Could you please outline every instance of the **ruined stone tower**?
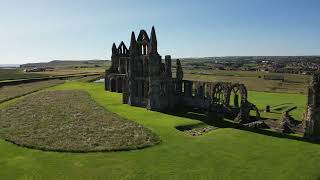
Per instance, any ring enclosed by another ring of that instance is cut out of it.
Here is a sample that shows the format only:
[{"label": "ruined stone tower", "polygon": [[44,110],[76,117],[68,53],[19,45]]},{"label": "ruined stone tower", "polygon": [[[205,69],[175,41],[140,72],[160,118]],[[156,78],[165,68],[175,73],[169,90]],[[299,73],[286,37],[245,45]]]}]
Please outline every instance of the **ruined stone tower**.
[{"label": "ruined stone tower", "polygon": [[[171,56],[165,56],[165,62],[162,62],[162,59],[158,52],[157,45],[157,39],[154,27],[152,27],[150,38],[149,37],[145,30],[141,30],[137,38],[136,39],[134,31],[131,35],[130,46],[129,51],[123,42],[121,42],[118,48],[113,43],[112,50],[112,58],[111,56],[112,63],[111,67],[106,72],[106,77],[105,84],[106,90],[123,93],[123,102],[135,106],[145,107],[151,110],[160,111],[172,107],[177,103],[173,97],[175,90],[173,85],[178,81],[181,83],[182,79],[178,80],[172,77],[171,64]],[[182,71],[181,64],[180,66],[178,71]]]},{"label": "ruined stone tower", "polygon": [[308,98],[307,109],[305,115],[305,132],[304,136],[307,138],[315,140],[319,140],[320,138],[320,74],[317,74],[313,75],[311,80],[308,92]]}]

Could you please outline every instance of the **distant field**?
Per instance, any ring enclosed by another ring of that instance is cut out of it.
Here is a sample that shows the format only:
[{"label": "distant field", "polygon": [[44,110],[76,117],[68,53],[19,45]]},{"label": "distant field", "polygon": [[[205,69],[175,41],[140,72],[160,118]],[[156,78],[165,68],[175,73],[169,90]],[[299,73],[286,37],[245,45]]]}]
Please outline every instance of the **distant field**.
[{"label": "distant field", "polygon": [[22,79],[33,78],[44,77],[48,76],[48,75],[41,73],[26,73],[21,70],[23,69],[4,69],[0,68],[0,81],[5,80],[9,80]]},{"label": "distant field", "polygon": [[23,72],[22,69],[1,69],[0,67],[0,81],[6,81],[22,79],[37,78],[53,76],[69,75],[82,74],[99,73],[104,74],[105,69],[103,68],[84,68],[78,69],[72,68],[68,69],[64,68],[60,69],[55,69],[54,71],[36,72]]},{"label": "distant field", "polygon": [[[190,80],[206,81],[210,82],[215,81],[220,81],[237,82],[244,83],[249,90],[254,91],[277,92],[293,93],[297,93],[306,94],[307,92],[307,87],[309,82],[310,76],[305,75],[289,74],[285,74],[269,73],[261,72],[239,71],[233,71],[211,70],[207,70],[196,69],[192,70],[185,70],[184,74],[184,78]],[[284,82],[276,80],[264,80],[263,77],[265,75],[272,75],[270,74],[280,75],[284,76]]]},{"label": "distant field", "polygon": [[64,83],[64,81],[62,80],[49,80],[47,81],[42,81],[30,83],[21,84],[19,85],[5,86],[0,88],[0,103],[6,101],[34,92],[50,87],[60,84]]},{"label": "distant field", "polygon": [[104,73],[106,69],[104,68],[59,68],[52,71],[41,72],[37,72],[34,74],[42,74],[51,76],[56,75],[63,75],[72,74],[89,73]]},{"label": "distant field", "polygon": [[53,61],[42,63],[31,63],[20,65],[24,68],[29,67],[46,67],[63,68],[71,68],[75,67],[80,68],[82,68],[105,67],[109,65],[110,65],[111,61],[105,60],[53,60]]}]

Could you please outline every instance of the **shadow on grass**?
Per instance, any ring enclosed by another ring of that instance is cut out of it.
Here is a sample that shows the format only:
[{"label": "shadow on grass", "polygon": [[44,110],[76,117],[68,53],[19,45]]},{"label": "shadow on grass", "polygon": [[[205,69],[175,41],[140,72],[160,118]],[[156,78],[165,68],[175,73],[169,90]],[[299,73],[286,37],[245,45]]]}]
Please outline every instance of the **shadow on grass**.
[{"label": "shadow on grass", "polygon": [[[274,131],[270,129],[266,129],[252,128],[241,125],[237,123],[232,120],[227,119],[222,115],[218,113],[203,111],[205,110],[195,109],[181,108],[174,111],[166,112],[163,113],[169,114],[174,116],[183,117],[200,121],[208,125],[213,126],[219,128],[233,128],[256,133],[273,137],[291,139],[289,140],[294,140],[306,142],[316,144],[320,144],[320,142],[318,141],[310,140],[297,135],[285,134]],[[180,126],[182,127],[177,127],[175,128],[179,130],[188,129],[188,126]],[[197,124],[195,125],[190,125],[190,128],[194,126],[197,126]]]}]

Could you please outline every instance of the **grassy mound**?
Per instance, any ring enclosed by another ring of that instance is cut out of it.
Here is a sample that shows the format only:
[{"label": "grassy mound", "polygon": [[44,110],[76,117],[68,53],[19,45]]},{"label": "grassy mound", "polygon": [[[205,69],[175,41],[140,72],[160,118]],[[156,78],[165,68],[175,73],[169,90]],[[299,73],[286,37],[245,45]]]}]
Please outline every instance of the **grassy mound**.
[{"label": "grassy mound", "polygon": [[86,92],[75,90],[68,90],[66,91],[51,91],[43,92],[33,95],[27,97],[13,105],[0,111],[0,137],[16,144],[37,149],[59,151],[79,152],[102,151],[125,150],[141,148],[153,145],[157,143],[158,139],[153,133],[142,126],[130,121],[125,120],[114,114],[107,111],[95,103]]}]

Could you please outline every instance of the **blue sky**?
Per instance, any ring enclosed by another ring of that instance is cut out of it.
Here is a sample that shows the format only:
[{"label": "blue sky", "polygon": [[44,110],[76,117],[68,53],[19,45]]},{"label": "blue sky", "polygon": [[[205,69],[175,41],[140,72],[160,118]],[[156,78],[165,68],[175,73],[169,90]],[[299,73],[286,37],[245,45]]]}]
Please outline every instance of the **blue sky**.
[{"label": "blue sky", "polygon": [[158,40],[159,53],[164,56],[170,54],[174,57],[189,57],[251,55],[320,55],[320,0],[198,0],[138,0],[134,1],[124,0],[33,0],[0,0],[0,64],[16,64],[28,62],[42,62],[57,59],[110,59],[112,42],[119,44],[122,39],[129,46],[130,35],[133,30],[138,33],[140,29],[146,29],[149,33],[153,24],[156,29]]}]

